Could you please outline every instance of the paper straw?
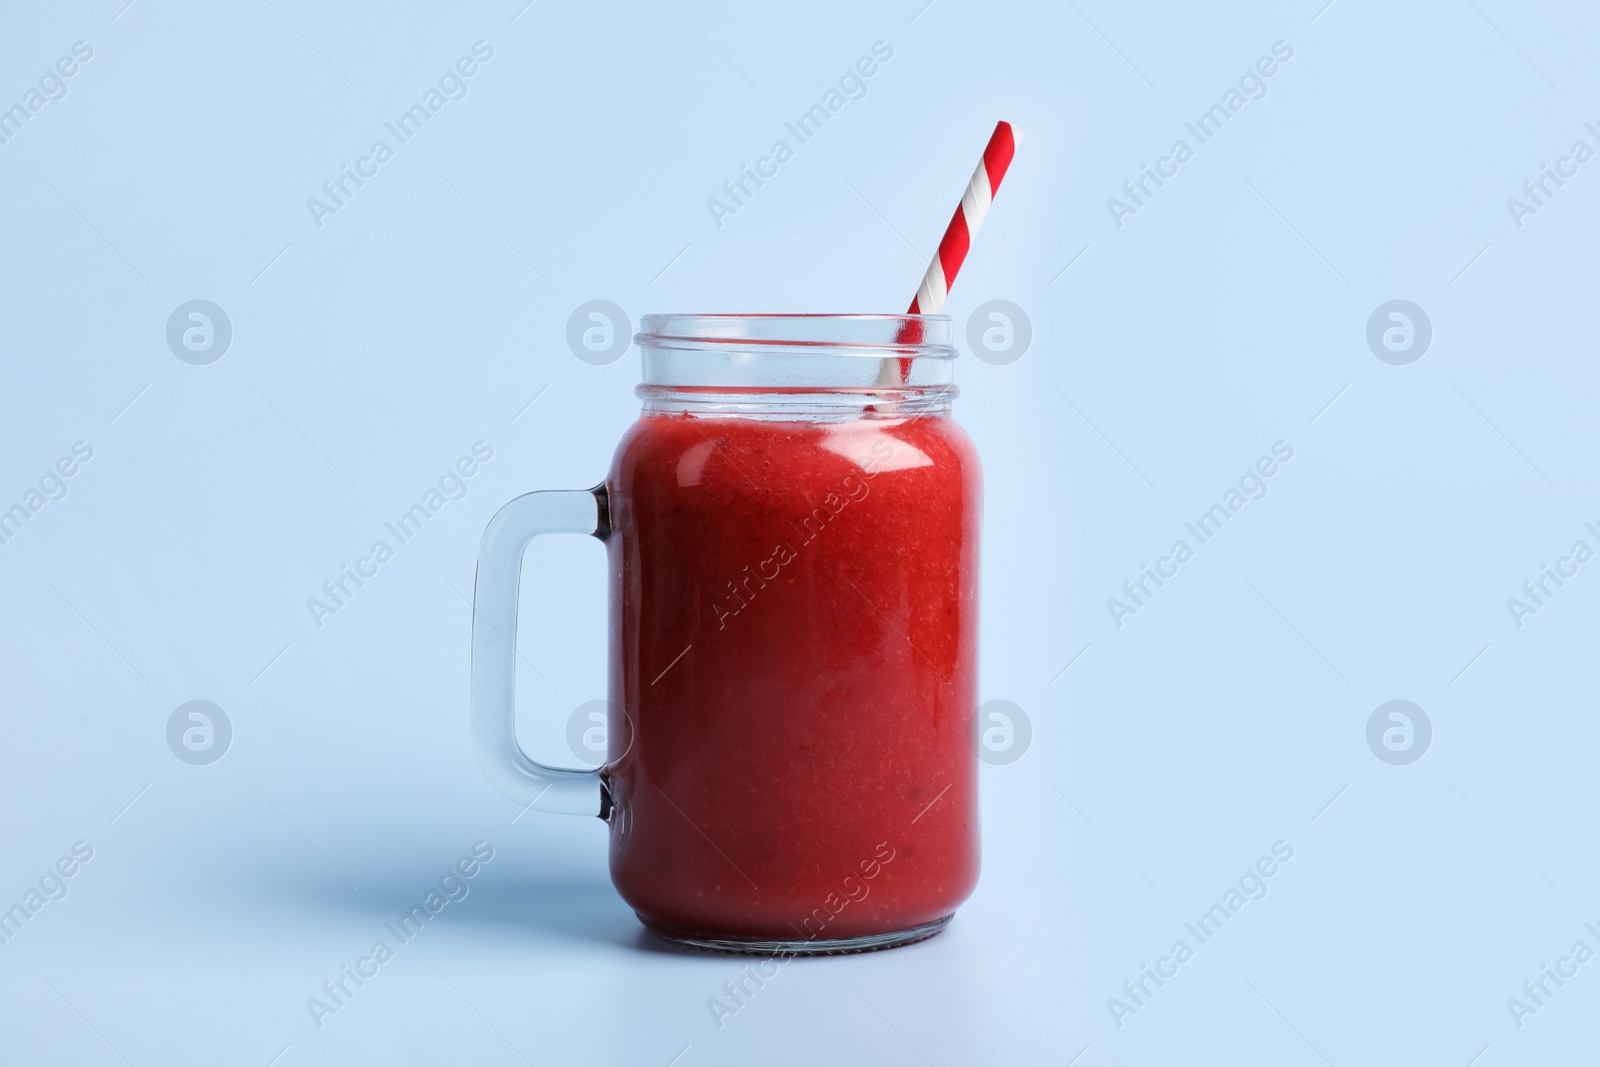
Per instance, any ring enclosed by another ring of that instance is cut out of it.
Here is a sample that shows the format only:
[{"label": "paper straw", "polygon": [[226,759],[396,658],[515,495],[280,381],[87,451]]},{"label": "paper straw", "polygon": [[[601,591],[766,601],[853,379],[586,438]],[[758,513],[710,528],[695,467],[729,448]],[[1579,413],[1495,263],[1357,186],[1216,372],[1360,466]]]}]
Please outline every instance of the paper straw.
[{"label": "paper straw", "polygon": [[1004,120],[996,125],[981,159],[941,240],[938,249],[909,308],[908,314],[938,314],[988,210],[1014,155],[1016,144],[1023,135]]},{"label": "paper straw", "polygon": [[[981,225],[1014,155],[1016,145],[1023,133],[1002,120],[996,126],[955,212],[941,239],[938,249],[907,312],[911,315],[938,313]],[[909,380],[912,359],[901,358],[896,360],[884,360],[878,375],[878,386],[901,386]],[[922,331],[909,324],[901,333],[901,343],[917,343]]]}]

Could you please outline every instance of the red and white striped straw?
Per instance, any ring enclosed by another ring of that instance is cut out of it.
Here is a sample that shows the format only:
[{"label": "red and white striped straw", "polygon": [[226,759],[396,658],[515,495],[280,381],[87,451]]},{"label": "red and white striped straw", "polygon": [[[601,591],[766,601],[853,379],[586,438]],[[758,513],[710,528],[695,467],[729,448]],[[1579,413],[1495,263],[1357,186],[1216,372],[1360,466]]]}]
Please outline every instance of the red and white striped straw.
[{"label": "red and white striped straw", "polygon": [[1014,155],[1016,144],[1023,136],[1008,123],[1000,120],[995,128],[982,157],[940,242],[937,254],[930,264],[916,295],[911,303],[908,314],[936,314],[940,311],[975,236],[985,217]]}]

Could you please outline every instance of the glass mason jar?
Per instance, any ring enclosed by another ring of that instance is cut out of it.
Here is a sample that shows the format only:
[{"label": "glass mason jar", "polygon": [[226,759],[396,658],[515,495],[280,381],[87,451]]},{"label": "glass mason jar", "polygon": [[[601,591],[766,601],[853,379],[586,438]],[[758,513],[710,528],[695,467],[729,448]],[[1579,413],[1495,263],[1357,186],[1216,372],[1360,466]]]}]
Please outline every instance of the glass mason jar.
[{"label": "glass mason jar", "polygon": [[[543,810],[598,815],[609,823],[612,881],[645,925],[663,937],[709,947],[799,953],[850,951],[908,943],[939,931],[974,888],[979,868],[975,729],[980,465],[970,441],[952,419],[952,324],[943,316],[833,315],[653,315],[642,322],[643,412],[618,445],[608,477],[592,491],[530,493],[504,506],[484,534],[476,586],[472,705],[477,750],[488,776],[516,802]],[[598,771],[551,768],[530,760],[516,744],[512,727],[517,593],[522,551],[532,537],[549,532],[589,533],[607,544],[610,575],[608,759]]]}]

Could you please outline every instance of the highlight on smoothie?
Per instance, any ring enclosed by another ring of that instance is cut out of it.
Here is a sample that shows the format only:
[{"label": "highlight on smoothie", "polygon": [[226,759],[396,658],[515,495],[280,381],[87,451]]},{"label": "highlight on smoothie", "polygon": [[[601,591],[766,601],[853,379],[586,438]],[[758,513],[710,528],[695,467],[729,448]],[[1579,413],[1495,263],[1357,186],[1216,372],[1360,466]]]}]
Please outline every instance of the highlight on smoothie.
[{"label": "highlight on smoothie", "polygon": [[[525,809],[600,816],[608,826],[611,881],[646,929],[666,940],[702,948],[783,956],[848,953],[906,945],[941,932],[976,886],[980,863],[976,733],[981,469],[974,445],[953,418],[953,323],[939,312],[1012,160],[1019,135],[1003,121],[994,130],[906,314],[655,314],[641,320],[641,413],[619,442],[606,478],[591,490],[529,493],[502,507],[483,536],[474,602],[472,708],[479,761],[494,784]],[[553,532],[587,533],[606,545],[610,588],[606,759],[594,770],[551,767],[530,759],[517,743],[512,719],[521,552],[534,537]]]}]

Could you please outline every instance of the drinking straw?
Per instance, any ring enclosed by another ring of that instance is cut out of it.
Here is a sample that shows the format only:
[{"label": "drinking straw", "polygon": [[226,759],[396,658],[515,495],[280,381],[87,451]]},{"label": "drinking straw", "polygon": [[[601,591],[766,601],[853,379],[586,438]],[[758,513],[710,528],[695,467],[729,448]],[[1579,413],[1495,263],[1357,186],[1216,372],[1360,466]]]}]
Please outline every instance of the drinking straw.
[{"label": "drinking straw", "polygon": [[956,210],[942,237],[937,251],[908,310],[908,314],[937,314],[942,308],[949,290],[990,207],[992,200],[1013,158],[1016,143],[1023,136],[1006,121],[998,122]]},{"label": "drinking straw", "polygon": [[[1011,162],[1022,133],[1004,121],[999,121],[950,221],[907,313],[911,315],[934,315],[941,310],[952,284],[987,213]],[[901,385],[909,379],[911,359],[901,358],[896,361],[885,360],[879,374],[879,385]],[[913,343],[920,338],[921,330],[910,325],[901,332],[902,343]]]}]

